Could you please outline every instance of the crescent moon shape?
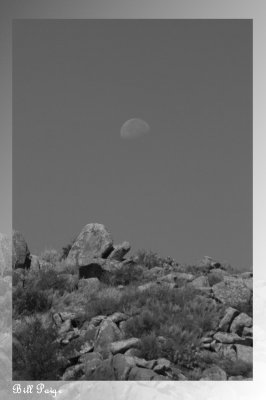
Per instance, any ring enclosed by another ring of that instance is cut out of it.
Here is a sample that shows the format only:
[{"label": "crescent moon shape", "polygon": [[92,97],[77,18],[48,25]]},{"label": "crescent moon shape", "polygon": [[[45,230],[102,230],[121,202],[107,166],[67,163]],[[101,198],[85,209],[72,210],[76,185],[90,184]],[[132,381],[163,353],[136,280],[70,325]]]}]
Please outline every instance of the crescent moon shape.
[{"label": "crescent moon shape", "polygon": [[135,139],[146,135],[150,131],[150,127],[148,123],[145,121],[141,119],[137,118],[133,118],[128,120],[123,124],[121,128],[120,133],[122,139]]}]

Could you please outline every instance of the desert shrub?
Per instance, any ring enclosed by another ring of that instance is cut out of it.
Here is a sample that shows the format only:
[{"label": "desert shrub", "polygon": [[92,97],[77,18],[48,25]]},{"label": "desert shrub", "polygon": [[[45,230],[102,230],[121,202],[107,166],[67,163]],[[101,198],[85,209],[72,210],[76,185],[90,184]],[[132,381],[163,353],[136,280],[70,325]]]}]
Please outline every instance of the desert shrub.
[{"label": "desert shrub", "polygon": [[158,339],[153,331],[150,333],[142,336],[139,348],[139,357],[143,358],[147,360],[151,360],[159,358],[161,355],[161,348]]},{"label": "desert shrub", "polygon": [[57,289],[62,295],[65,291],[70,292],[77,288],[77,280],[78,280],[77,276],[72,275],[68,274],[60,274],[50,267],[49,269],[37,271],[39,272],[33,276],[30,276],[26,284],[27,287],[33,287],[37,290],[52,290],[56,291]]},{"label": "desert shrub", "polygon": [[72,239],[70,243],[69,243],[63,247],[62,248],[60,258],[60,260],[62,260],[66,259],[72,247],[76,240],[77,239]]},{"label": "desert shrub", "polygon": [[28,273],[24,270],[20,268],[21,269],[13,270],[12,275],[12,283],[13,287],[20,285],[22,286],[24,285],[27,274]]},{"label": "desert shrub", "polygon": [[[218,323],[222,314],[222,310],[213,302],[203,296],[198,296],[198,291],[192,288],[171,289],[160,287],[139,294],[136,298],[132,297],[131,300],[126,302],[126,309],[128,313],[135,309],[139,311],[128,320],[125,325],[125,331],[127,338],[132,336],[141,338],[153,334],[157,337],[161,336],[167,339],[165,342],[155,349],[158,352],[161,357],[165,357],[177,364],[186,368],[194,368],[197,364],[196,351],[199,347],[200,343],[200,339],[206,331],[213,329]],[[142,355],[144,356],[145,350],[142,346]]]},{"label": "desert shrub", "polygon": [[162,267],[163,265],[163,261],[157,254],[157,253],[151,251],[139,250],[136,255],[136,262],[142,265],[148,269],[150,269],[156,266],[158,266]]},{"label": "desert shrub", "polygon": [[76,275],[78,274],[78,270],[77,266],[73,265],[70,265],[66,263],[65,259],[61,259],[56,265],[54,269],[58,274],[69,274]]},{"label": "desert shrub", "polygon": [[29,288],[25,289],[19,287],[13,291],[13,309],[14,315],[28,315],[37,312],[45,312],[51,308],[52,302],[51,298],[46,292],[32,289]]},{"label": "desert shrub", "polygon": [[55,380],[59,379],[63,365],[63,364],[59,359],[59,345],[56,341],[57,337],[57,331],[54,326],[50,324],[46,328],[42,325],[41,320],[37,318],[33,318],[27,322],[24,322],[20,328],[16,330],[13,336],[13,380]]},{"label": "desert shrub", "polygon": [[89,297],[88,302],[86,307],[86,311],[88,318],[92,318],[92,317],[100,314],[105,315],[109,315],[117,311],[120,311],[121,307],[121,299],[122,295],[120,291],[114,288],[106,287],[98,292],[93,294]]},{"label": "desert shrub", "polygon": [[60,257],[61,257],[58,251],[54,249],[47,249],[41,253],[40,256],[40,260],[42,260],[54,267],[55,267],[57,262],[60,261]]},{"label": "desert shrub", "polygon": [[143,310],[140,314],[135,317],[136,318],[129,319],[125,326],[125,330],[126,336],[141,337],[142,335],[151,333],[154,330],[159,328],[159,324],[158,320],[154,314],[149,310]]},{"label": "desert shrub", "polygon": [[141,266],[137,265],[126,265],[119,269],[114,271],[110,273],[104,277],[104,282],[109,285],[115,286],[122,285],[129,285],[134,283],[141,282],[143,277],[143,270]]}]

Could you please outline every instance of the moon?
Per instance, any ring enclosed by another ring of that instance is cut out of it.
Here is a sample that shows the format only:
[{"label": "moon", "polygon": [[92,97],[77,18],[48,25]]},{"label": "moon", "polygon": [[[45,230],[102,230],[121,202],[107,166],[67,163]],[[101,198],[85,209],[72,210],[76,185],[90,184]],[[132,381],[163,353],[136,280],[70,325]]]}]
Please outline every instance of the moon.
[{"label": "moon", "polygon": [[136,139],[140,137],[145,136],[149,133],[150,129],[150,128],[149,124],[145,121],[139,118],[134,118],[127,120],[122,126],[120,131],[120,135],[122,139],[127,139],[125,140],[132,139]]}]

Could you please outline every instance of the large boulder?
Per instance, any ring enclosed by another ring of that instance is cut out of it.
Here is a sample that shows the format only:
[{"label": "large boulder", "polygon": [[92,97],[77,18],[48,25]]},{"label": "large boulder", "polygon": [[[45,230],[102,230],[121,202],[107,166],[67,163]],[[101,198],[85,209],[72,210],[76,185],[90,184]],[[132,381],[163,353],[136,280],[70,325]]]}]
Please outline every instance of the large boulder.
[{"label": "large boulder", "polygon": [[224,277],[224,281],[221,282],[214,285],[212,288],[214,295],[214,297],[222,303],[232,307],[237,307],[242,304],[250,304],[252,292],[247,287],[244,283],[242,278]]},{"label": "large boulder", "polygon": [[11,271],[12,269],[12,243],[11,238],[4,234],[0,233],[0,274],[3,276],[6,271]]},{"label": "large boulder", "polygon": [[31,263],[30,256],[30,252],[26,241],[23,235],[19,232],[14,230],[12,236],[12,254],[13,252],[12,266],[14,269],[19,268],[29,268]]},{"label": "large boulder", "polygon": [[131,247],[129,243],[129,242],[126,241],[121,244],[115,246],[114,249],[109,256],[110,259],[118,260],[119,261],[123,261],[125,255],[130,251]]},{"label": "large boulder", "polygon": [[71,248],[66,260],[66,264],[69,266],[78,266],[87,265],[89,260],[96,258],[107,258],[113,250],[113,241],[111,235],[102,224],[94,223],[90,223],[85,226],[82,230]]}]

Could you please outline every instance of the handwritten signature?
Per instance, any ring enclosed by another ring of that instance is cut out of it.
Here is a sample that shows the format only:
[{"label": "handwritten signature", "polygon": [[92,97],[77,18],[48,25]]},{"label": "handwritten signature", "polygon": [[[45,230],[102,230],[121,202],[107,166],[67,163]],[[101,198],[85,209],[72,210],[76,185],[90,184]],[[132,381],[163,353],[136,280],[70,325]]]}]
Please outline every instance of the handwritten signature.
[{"label": "handwritten signature", "polygon": [[62,392],[61,390],[57,390],[52,388],[53,387],[47,387],[42,383],[40,383],[36,385],[32,385],[28,384],[24,386],[20,384],[14,384],[13,387],[13,393],[16,394],[34,394],[32,393],[41,394],[48,394],[55,398],[57,395],[58,394]]}]

